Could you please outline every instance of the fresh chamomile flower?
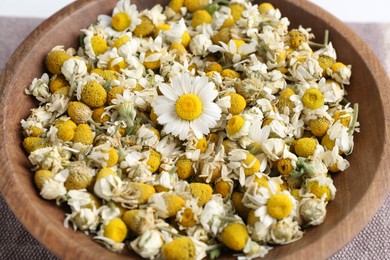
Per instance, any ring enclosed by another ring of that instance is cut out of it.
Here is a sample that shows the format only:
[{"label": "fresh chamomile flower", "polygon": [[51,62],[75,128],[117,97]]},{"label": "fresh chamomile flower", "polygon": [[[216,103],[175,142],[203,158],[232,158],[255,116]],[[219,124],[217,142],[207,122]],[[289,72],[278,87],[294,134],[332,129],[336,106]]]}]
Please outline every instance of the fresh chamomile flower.
[{"label": "fresh chamomile flower", "polygon": [[190,132],[193,132],[198,139],[202,138],[202,134],[208,134],[212,128],[216,125],[216,121],[220,119],[221,109],[213,101],[216,97],[218,93],[214,88],[214,84],[209,82],[206,77],[192,77],[187,73],[173,78],[171,84],[162,83],[158,86],[163,96],[158,96],[154,105],[154,110],[158,117],[157,119],[160,124],[164,125],[164,131],[178,137],[182,140],[186,139]]},{"label": "fresh chamomile flower", "polygon": [[326,207],[327,203],[325,199],[326,198],[308,197],[304,197],[299,203],[299,213],[306,225],[316,226],[317,225],[321,224],[324,220],[326,216]]},{"label": "fresh chamomile flower", "polygon": [[99,15],[98,18],[99,24],[105,27],[112,27],[114,30],[119,32],[127,30],[132,31],[141,23],[141,19],[139,17],[136,5],[132,4],[130,0],[119,0],[114,9],[111,17],[106,15]]}]

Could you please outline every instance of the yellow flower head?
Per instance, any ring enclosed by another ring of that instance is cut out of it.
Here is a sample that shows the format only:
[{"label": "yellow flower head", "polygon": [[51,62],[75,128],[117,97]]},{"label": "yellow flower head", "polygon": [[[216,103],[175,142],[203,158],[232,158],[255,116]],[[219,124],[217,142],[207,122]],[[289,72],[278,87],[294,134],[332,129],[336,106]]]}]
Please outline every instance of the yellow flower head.
[{"label": "yellow flower head", "polygon": [[118,49],[124,44],[129,41],[130,41],[131,38],[129,36],[125,35],[122,36],[115,40],[114,44],[113,42],[113,47],[117,48]]},{"label": "yellow flower head", "polygon": [[[144,60],[143,65],[148,69],[154,70],[159,69],[161,64],[160,59],[153,61],[145,61]],[[145,55],[145,59],[149,56],[153,54],[155,54],[159,53],[154,51],[148,50]]]},{"label": "yellow flower head", "polygon": [[96,81],[89,81],[84,87],[81,93],[81,101],[87,105],[94,108],[103,106],[106,102],[107,94],[104,88]]},{"label": "yellow flower head", "polygon": [[88,124],[79,124],[76,129],[74,133],[74,137],[73,137],[72,141],[76,143],[77,142],[88,145],[88,144],[92,144],[94,139],[94,136],[92,131]]},{"label": "yellow flower head", "polygon": [[[162,24],[158,24],[155,29],[153,35],[155,39],[158,35],[159,35],[160,31],[166,31],[171,29],[171,26],[168,24],[164,24],[164,23]],[[184,0],[179,0],[182,1]]]},{"label": "yellow flower head", "polygon": [[198,205],[201,207],[207,203],[211,198],[213,191],[210,185],[203,183],[196,183],[194,182],[189,184],[190,188],[190,191],[193,196],[198,199]]},{"label": "yellow flower head", "polygon": [[239,94],[235,93],[228,94],[231,98],[230,102],[231,104],[230,108],[228,110],[231,114],[236,115],[240,114],[245,108],[246,106],[246,101],[244,98],[244,97]]},{"label": "yellow flower head", "polygon": [[26,137],[23,141],[23,146],[25,150],[29,153],[33,152],[35,150],[49,146],[49,145],[46,139],[39,137]]},{"label": "yellow flower head", "polygon": [[223,71],[222,69],[221,76],[224,77],[232,79],[239,79],[240,77],[240,73],[237,72],[231,69],[224,69]]},{"label": "yellow flower head", "polygon": [[68,169],[69,169],[69,174],[64,184],[67,190],[75,190],[84,189],[88,187],[91,183],[93,179],[90,168],[84,163],[81,163],[77,162],[72,164],[71,165]]},{"label": "yellow flower head", "polygon": [[42,190],[43,186],[46,181],[51,179],[54,177],[54,173],[52,171],[48,170],[41,169],[41,170],[36,171],[35,175],[34,176],[34,181],[36,185],[39,190]]},{"label": "yellow flower head", "polygon": [[231,39],[231,35],[230,28],[226,27],[224,28],[222,28],[216,33],[211,37],[212,42],[215,44],[219,44],[221,42],[228,43]]},{"label": "yellow flower head", "polygon": [[277,193],[273,195],[272,195],[267,202],[267,210],[268,214],[274,218],[279,220],[284,218],[290,215],[292,211],[293,207],[293,203],[288,195],[283,193]]},{"label": "yellow flower head", "polygon": [[290,46],[295,49],[299,47],[302,43],[307,41],[308,40],[304,34],[298,30],[296,29],[294,29],[289,32]]},{"label": "yellow flower head", "polygon": [[96,181],[98,181],[98,180],[106,177],[110,175],[115,176],[117,175],[115,171],[114,172],[111,168],[103,167],[105,168],[101,168],[98,172],[96,176]]},{"label": "yellow flower head", "polygon": [[101,37],[97,35],[93,35],[91,39],[91,44],[93,51],[95,54],[97,56],[106,52],[108,48],[108,46],[106,40]]},{"label": "yellow flower head", "polygon": [[185,260],[191,260],[195,259],[195,246],[192,240],[188,237],[179,237],[181,238],[176,238],[170,242],[166,244],[165,245],[162,249],[162,253],[165,258],[165,259],[170,260],[178,259]]},{"label": "yellow flower head", "polygon": [[282,91],[281,92],[278,100],[277,107],[282,113],[285,107],[287,107],[292,111],[294,107],[295,106],[293,101],[289,98],[296,93],[291,88],[287,88]]},{"label": "yellow flower head", "polygon": [[124,212],[123,216],[123,220],[130,230],[138,234],[142,234],[146,229],[149,229],[154,227],[154,221],[153,210],[149,210],[152,208],[149,208],[145,210],[143,209],[138,209],[128,210]]},{"label": "yellow flower head", "polygon": [[302,99],[302,102],[305,107],[309,109],[314,110],[320,108],[323,104],[324,106],[324,98],[322,92],[318,89],[314,88],[310,88],[304,92]]},{"label": "yellow flower head", "polygon": [[215,62],[212,63],[210,63],[205,69],[206,74],[208,72],[214,71],[216,72],[220,72],[218,73],[222,72],[222,67],[219,63]]},{"label": "yellow flower head", "polygon": [[180,13],[181,9],[184,5],[184,0],[172,0],[168,3],[168,7],[170,8],[177,13]]},{"label": "yellow flower head", "polygon": [[61,69],[64,62],[71,58],[71,56],[63,50],[52,50],[46,57],[46,61],[45,59],[46,67],[50,73],[55,74],[61,74]]},{"label": "yellow flower head", "polygon": [[128,64],[125,62],[123,58],[119,58],[117,59],[113,58],[111,59],[110,59],[107,66],[108,66],[108,70],[116,71],[117,72],[121,72],[121,70],[127,68]]},{"label": "yellow flower head", "polygon": [[56,75],[51,78],[49,82],[49,88],[51,92],[52,93],[53,93],[60,89],[64,87],[69,87],[69,83],[68,82],[62,74],[58,75]]},{"label": "yellow flower head", "polygon": [[149,198],[153,195],[155,194],[155,190],[153,186],[143,183],[133,182],[129,184],[129,188],[136,194],[138,195],[138,204],[143,204],[147,203]]},{"label": "yellow flower head", "polygon": [[231,135],[233,135],[239,132],[244,125],[245,121],[244,117],[243,117],[239,115],[234,115],[236,116],[231,117],[228,122],[226,128],[227,133],[228,133]]},{"label": "yellow flower head", "polygon": [[155,27],[152,21],[146,16],[142,16],[141,19],[141,24],[140,24],[135,28],[133,32],[135,36],[140,37],[144,37],[148,36],[152,34],[155,28]]},{"label": "yellow flower head", "polygon": [[315,148],[316,150],[317,143],[315,139],[306,137],[304,137],[297,140],[294,145],[295,153],[299,156],[304,157],[308,157],[314,154]]},{"label": "yellow flower head", "polygon": [[258,7],[259,13],[264,15],[265,14],[266,14],[271,11],[275,10],[274,6],[271,4],[267,2],[263,2],[265,3],[261,3]]},{"label": "yellow flower head", "polygon": [[112,100],[117,98],[116,96],[117,94],[122,95],[123,95],[123,93],[125,89],[123,86],[116,86],[112,88],[108,91],[107,96],[107,104],[109,105],[113,105]]},{"label": "yellow flower head", "polygon": [[185,205],[185,201],[180,197],[174,194],[169,193],[165,193],[163,197],[165,202],[166,202],[168,213],[168,217],[170,217],[175,216],[178,211]]},{"label": "yellow flower head", "polygon": [[321,118],[314,119],[309,121],[309,123],[310,129],[314,136],[319,137],[320,137],[324,136],[329,128],[330,124],[330,121],[324,117],[319,117]]},{"label": "yellow flower head", "polygon": [[127,13],[123,12],[119,12],[112,17],[112,26],[115,30],[119,31],[123,31],[129,27],[131,23],[131,19]]},{"label": "yellow flower head", "polygon": [[293,169],[291,162],[291,159],[287,158],[282,159],[278,160],[277,164],[277,168],[279,172],[283,175],[289,175]]},{"label": "yellow flower head", "polygon": [[85,123],[91,118],[92,114],[92,110],[85,104],[81,102],[77,101],[73,101],[69,103],[68,110],[67,109],[68,114],[72,121],[76,123],[76,124],[80,124]]},{"label": "yellow flower head", "polygon": [[238,21],[242,16],[242,14],[245,9],[245,8],[242,4],[238,3],[232,3],[231,5],[230,3],[231,14],[234,20],[234,21]]},{"label": "yellow flower head", "polygon": [[117,243],[120,243],[124,241],[127,235],[127,227],[125,223],[121,219],[117,218],[113,219],[108,223],[108,224],[104,226],[104,237],[106,237],[112,240]]},{"label": "yellow flower head", "polygon": [[306,190],[311,193],[315,195],[316,197],[321,199],[324,195],[325,197],[325,201],[329,201],[331,198],[331,192],[328,186],[326,185],[319,185],[319,182],[317,181],[311,181],[306,184]]},{"label": "yellow flower head", "polygon": [[240,223],[232,223],[228,225],[222,230],[222,231],[220,239],[222,243],[230,249],[234,250],[235,251],[239,251],[243,250],[249,238],[248,232],[246,226]]},{"label": "yellow flower head", "polygon": [[170,45],[169,50],[176,54],[176,55],[181,56],[186,54],[187,52],[187,51],[183,45],[179,42],[175,42]]},{"label": "yellow flower head", "polygon": [[191,227],[196,225],[196,221],[195,219],[193,210],[190,208],[185,208],[181,216],[180,224],[184,227]]},{"label": "yellow flower head", "polygon": [[182,157],[178,159],[175,166],[176,166],[177,170],[176,170],[178,177],[182,179],[186,179],[190,177],[194,174],[193,163],[193,162],[185,157]]},{"label": "yellow flower head", "polygon": [[103,106],[101,107],[95,108],[92,113],[92,119],[97,123],[102,123],[107,122],[110,118],[110,116],[106,114],[104,116],[103,114],[105,111]]},{"label": "yellow flower head", "polygon": [[208,146],[208,142],[207,142],[206,138],[203,137],[202,139],[198,140],[197,144],[196,145],[196,149],[199,149],[201,153],[204,153],[206,150]]},{"label": "yellow flower head", "polygon": [[322,137],[321,144],[321,145],[325,147],[329,150],[332,151],[335,145],[335,141],[331,139],[329,135],[327,134],[326,134]]},{"label": "yellow flower head", "polygon": [[192,13],[205,7],[208,5],[208,0],[184,0],[184,5],[188,10],[188,11]]},{"label": "yellow flower head", "polygon": [[231,199],[234,207],[236,211],[243,219],[247,219],[250,209],[245,206],[242,202],[243,196],[244,198],[244,193],[236,191],[232,193]]},{"label": "yellow flower head", "polygon": [[66,142],[66,141],[70,141],[73,139],[75,131],[75,129],[71,126],[67,124],[59,124],[57,127],[58,130],[57,133],[58,138]]},{"label": "yellow flower head", "polygon": [[159,168],[161,163],[161,159],[162,157],[160,153],[153,149],[151,149],[150,152],[149,158],[147,162],[146,162],[149,167],[149,169],[152,173],[156,172]]},{"label": "yellow flower head", "polygon": [[252,154],[248,152],[245,160],[243,163],[244,167],[244,172],[246,176],[249,176],[254,174],[260,170],[260,161]]},{"label": "yellow flower head", "polygon": [[209,24],[212,23],[212,18],[210,14],[210,13],[205,10],[197,10],[193,15],[192,19],[192,23],[191,24],[193,28],[195,28],[199,25],[205,24]]},{"label": "yellow flower head", "polygon": [[231,192],[233,187],[232,188],[232,183],[228,182],[229,181],[219,180],[221,181],[217,181],[215,185],[215,192],[219,194],[224,198],[228,196]]},{"label": "yellow flower head", "polygon": [[332,66],[335,62],[335,61],[332,57],[325,55],[320,55],[318,59],[319,66],[323,69],[323,71],[322,75],[325,76],[326,74],[327,69],[332,67]]},{"label": "yellow flower head", "polygon": [[260,221],[260,218],[256,216],[255,215],[255,210],[253,209],[252,208],[249,212],[247,219],[247,222],[248,226],[254,227],[256,222]]},{"label": "yellow flower head", "polygon": [[109,157],[106,161],[106,167],[111,167],[117,164],[118,160],[118,154],[115,148],[111,147],[107,153],[108,153]]},{"label": "yellow flower head", "polygon": [[339,110],[334,113],[333,117],[336,123],[339,119],[343,126],[349,127],[351,120],[351,114],[346,111]]}]

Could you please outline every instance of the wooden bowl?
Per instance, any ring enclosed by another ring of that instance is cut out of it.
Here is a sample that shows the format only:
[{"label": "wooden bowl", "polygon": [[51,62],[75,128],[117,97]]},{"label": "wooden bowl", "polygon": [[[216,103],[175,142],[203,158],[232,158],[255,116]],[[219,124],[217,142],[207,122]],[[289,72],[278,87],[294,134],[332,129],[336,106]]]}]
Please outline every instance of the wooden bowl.
[{"label": "wooden bowl", "polygon": [[[348,88],[349,98],[353,103],[359,103],[360,109],[359,119],[361,126],[361,133],[355,135],[355,151],[349,158],[351,166],[347,171],[335,177],[335,184],[338,189],[336,199],[328,205],[328,214],[324,223],[317,227],[309,229],[301,240],[292,244],[278,247],[271,251],[267,258],[307,259],[305,258],[323,259],[332,255],[354,237],[367,223],[372,217],[389,192],[390,180],[386,173],[390,166],[388,145],[389,141],[390,111],[388,105],[390,101],[390,83],[387,75],[375,56],[365,43],[345,25],[333,16],[316,6],[305,0],[276,0],[270,2],[280,9],[283,15],[288,17],[294,28],[301,24],[305,27],[311,27],[320,42],[325,29],[330,30],[330,39],[338,52],[338,59],[352,66],[352,77],[351,84]],[[55,45],[64,45],[68,47],[77,47],[80,30],[95,22],[98,14],[110,14],[117,0],[79,0],[68,6],[41,24],[23,43],[8,61],[1,86],[1,156],[1,170],[0,189],[11,209],[32,235],[50,250],[62,259],[119,259],[138,258],[130,253],[123,255],[112,254],[81,232],[75,232],[70,228],[63,227],[64,211],[53,203],[42,199],[33,185],[33,176],[30,170],[31,166],[21,145],[22,141],[20,121],[28,116],[30,109],[36,105],[31,97],[24,94],[24,90],[35,77],[40,77],[44,70],[44,57]],[[164,5],[169,1],[149,1],[133,0],[140,10],[151,7],[158,2]]]}]

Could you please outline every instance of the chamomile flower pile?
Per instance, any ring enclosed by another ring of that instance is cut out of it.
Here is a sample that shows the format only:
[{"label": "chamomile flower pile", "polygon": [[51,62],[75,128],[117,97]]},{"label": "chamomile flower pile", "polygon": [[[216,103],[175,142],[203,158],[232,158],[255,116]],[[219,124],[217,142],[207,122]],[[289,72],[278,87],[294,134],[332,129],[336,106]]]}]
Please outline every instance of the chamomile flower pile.
[{"label": "chamomile flower pile", "polygon": [[358,131],[358,107],[347,100],[345,87],[350,81],[352,67],[337,59],[336,52],[326,34],[324,43],[313,42],[314,36],[309,28],[289,28],[289,21],[270,3],[254,4],[248,1],[171,0],[165,8],[159,5],[141,11],[129,0],[119,0],[111,15],[100,15],[95,23],[81,30],[79,49],[58,46],[52,49],[45,59],[47,73],[33,80],[26,93],[35,97],[40,104],[21,123],[24,137],[23,146],[33,167],[35,184],[42,198],[67,205],[64,220],[65,227],[81,230],[113,252],[130,250],[145,258],[188,259],[216,258],[222,250],[230,250],[243,259],[262,257],[275,245],[291,243],[301,238],[306,227],[322,224],[326,215],[326,206],[335,198],[336,190],[332,178],[349,167],[346,157],[353,151],[354,133]]}]

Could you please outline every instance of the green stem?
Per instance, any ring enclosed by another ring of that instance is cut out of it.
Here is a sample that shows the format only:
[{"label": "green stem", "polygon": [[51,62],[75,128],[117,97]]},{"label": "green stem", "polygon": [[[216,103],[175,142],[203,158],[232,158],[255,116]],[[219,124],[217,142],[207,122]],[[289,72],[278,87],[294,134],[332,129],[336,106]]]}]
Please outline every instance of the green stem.
[{"label": "green stem", "polygon": [[357,102],[354,106],[354,110],[352,118],[352,122],[348,130],[348,134],[351,136],[353,134],[358,118],[359,108]]}]

